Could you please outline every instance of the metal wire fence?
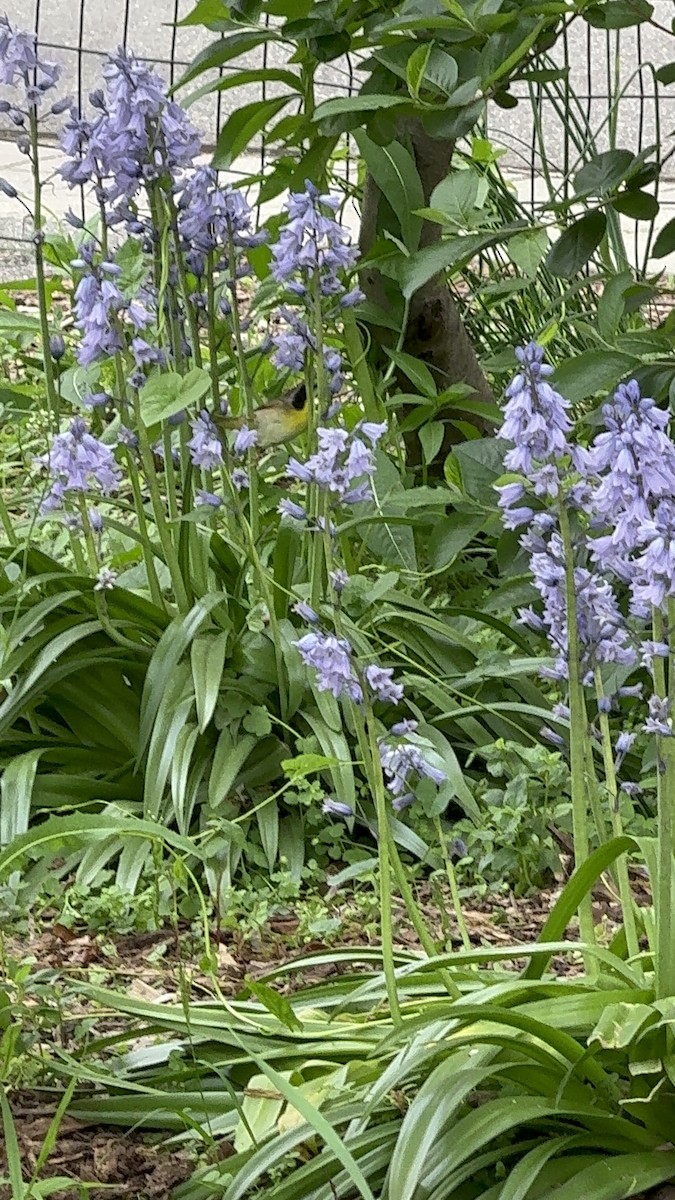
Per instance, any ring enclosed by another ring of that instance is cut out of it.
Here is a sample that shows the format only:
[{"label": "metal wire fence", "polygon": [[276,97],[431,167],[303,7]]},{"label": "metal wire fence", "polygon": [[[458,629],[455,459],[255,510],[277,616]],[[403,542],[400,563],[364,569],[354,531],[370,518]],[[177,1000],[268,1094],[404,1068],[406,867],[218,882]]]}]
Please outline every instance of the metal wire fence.
[{"label": "metal wire fence", "polygon": [[[675,88],[662,88],[655,79],[655,68],[673,58],[673,42],[665,31],[672,15],[672,0],[656,0],[654,15],[664,29],[643,26],[606,33],[577,21],[552,51],[551,63],[565,68],[566,78],[551,82],[515,85],[519,106],[505,111],[492,106],[486,117],[486,130],[493,142],[505,149],[503,163],[521,198],[533,209],[545,199],[565,195],[575,171],[589,154],[616,145],[638,152],[657,144],[665,157],[672,151],[675,120]],[[193,0],[125,0],[118,5],[99,0],[14,0],[11,18],[16,24],[35,29],[42,51],[62,64],[64,85],[80,105],[86,105],[88,92],[99,83],[103,58],[120,44],[156,65],[172,85],[212,35],[204,29],[177,25],[193,6]],[[274,94],[279,85],[270,81],[217,91],[195,103],[190,113],[203,134],[206,154],[210,152],[226,117],[242,105]],[[348,56],[321,68],[317,89],[319,100],[357,90],[360,78],[358,61]],[[16,132],[10,124],[0,124],[0,172],[15,182],[27,168],[12,143]],[[3,202],[0,206],[0,243],[20,242],[28,233],[23,218]],[[246,68],[285,66],[284,48],[268,42],[245,55]],[[675,203],[675,158],[669,158],[660,182],[661,220],[667,220]],[[250,175],[253,168],[264,171],[270,151],[263,137],[244,161],[233,166],[232,174]],[[72,195],[55,181],[52,207],[57,216],[72,200]],[[57,122],[44,126],[43,141],[56,166]],[[642,230],[631,228],[636,264],[639,260]],[[221,76],[242,66],[242,61],[218,69]],[[346,170],[353,169],[347,154]]]}]

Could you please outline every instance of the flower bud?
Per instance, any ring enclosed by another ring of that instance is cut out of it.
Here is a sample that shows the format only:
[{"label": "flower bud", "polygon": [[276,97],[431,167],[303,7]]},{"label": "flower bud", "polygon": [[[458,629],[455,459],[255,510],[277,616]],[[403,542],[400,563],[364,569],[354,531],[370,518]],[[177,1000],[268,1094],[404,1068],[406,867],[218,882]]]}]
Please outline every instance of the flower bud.
[{"label": "flower bud", "polygon": [[73,100],[71,96],[66,96],[55,102],[51,108],[51,114],[57,116],[62,114],[73,105]]},{"label": "flower bud", "polygon": [[49,347],[51,356],[57,363],[63,357],[66,351],[65,342],[61,334],[55,334],[50,337],[49,342]]},{"label": "flower bud", "polygon": [[0,178],[0,191],[5,195],[11,199],[15,199],[18,197],[18,193],[15,187],[4,178]]}]

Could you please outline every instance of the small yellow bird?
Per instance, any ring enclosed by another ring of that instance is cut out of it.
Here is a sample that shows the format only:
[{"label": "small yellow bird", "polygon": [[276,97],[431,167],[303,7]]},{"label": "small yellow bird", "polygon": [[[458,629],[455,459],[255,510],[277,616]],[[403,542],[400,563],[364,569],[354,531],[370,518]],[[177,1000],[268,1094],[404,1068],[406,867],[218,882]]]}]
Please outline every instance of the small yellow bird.
[{"label": "small yellow bird", "polygon": [[[294,389],[264,406],[258,408],[254,411],[251,425],[258,435],[256,445],[263,449],[292,440],[306,429],[308,421],[308,401],[306,387],[303,382]],[[213,419],[219,428],[228,430],[237,429],[249,423],[244,415],[235,418],[219,416],[215,414]]]}]

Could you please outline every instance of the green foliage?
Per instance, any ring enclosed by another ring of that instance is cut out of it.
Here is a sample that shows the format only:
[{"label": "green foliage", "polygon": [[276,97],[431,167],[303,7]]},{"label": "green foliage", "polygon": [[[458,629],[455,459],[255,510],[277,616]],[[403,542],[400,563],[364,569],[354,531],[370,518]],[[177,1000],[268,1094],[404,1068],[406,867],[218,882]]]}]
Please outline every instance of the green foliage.
[{"label": "green foliage", "polygon": [[451,835],[455,839],[456,869],[460,881],[480,894],[492,891],[512,891],[517,895],[524,895],[549,886],[561,869],[560,845],[555,836],[557,832],[570,832],[569,768],[560,754],[540,746],[528,747],[513,743],[498,742],[481,750],[490,778],[480,784],[477,791],[480,815],[477,823],[460,820],[452,826]]}]

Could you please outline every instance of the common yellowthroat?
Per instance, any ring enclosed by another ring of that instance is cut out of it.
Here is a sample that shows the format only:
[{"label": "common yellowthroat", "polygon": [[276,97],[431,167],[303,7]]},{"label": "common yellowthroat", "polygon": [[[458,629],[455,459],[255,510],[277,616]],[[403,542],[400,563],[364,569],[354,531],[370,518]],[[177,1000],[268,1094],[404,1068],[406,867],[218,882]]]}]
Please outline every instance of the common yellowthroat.
[{"label": "common yellowthroat", "polygon": [[236,429],[247,423],[258,433],[257,446],[264,449],[294,439],[306,429],[308,420],[308,404],[305,384],[301,383],[298,387],[266,405],[255,409],[251,423],[244,417],[231,418],[215,415],[214,419],[217,426],[222,429]]}]

